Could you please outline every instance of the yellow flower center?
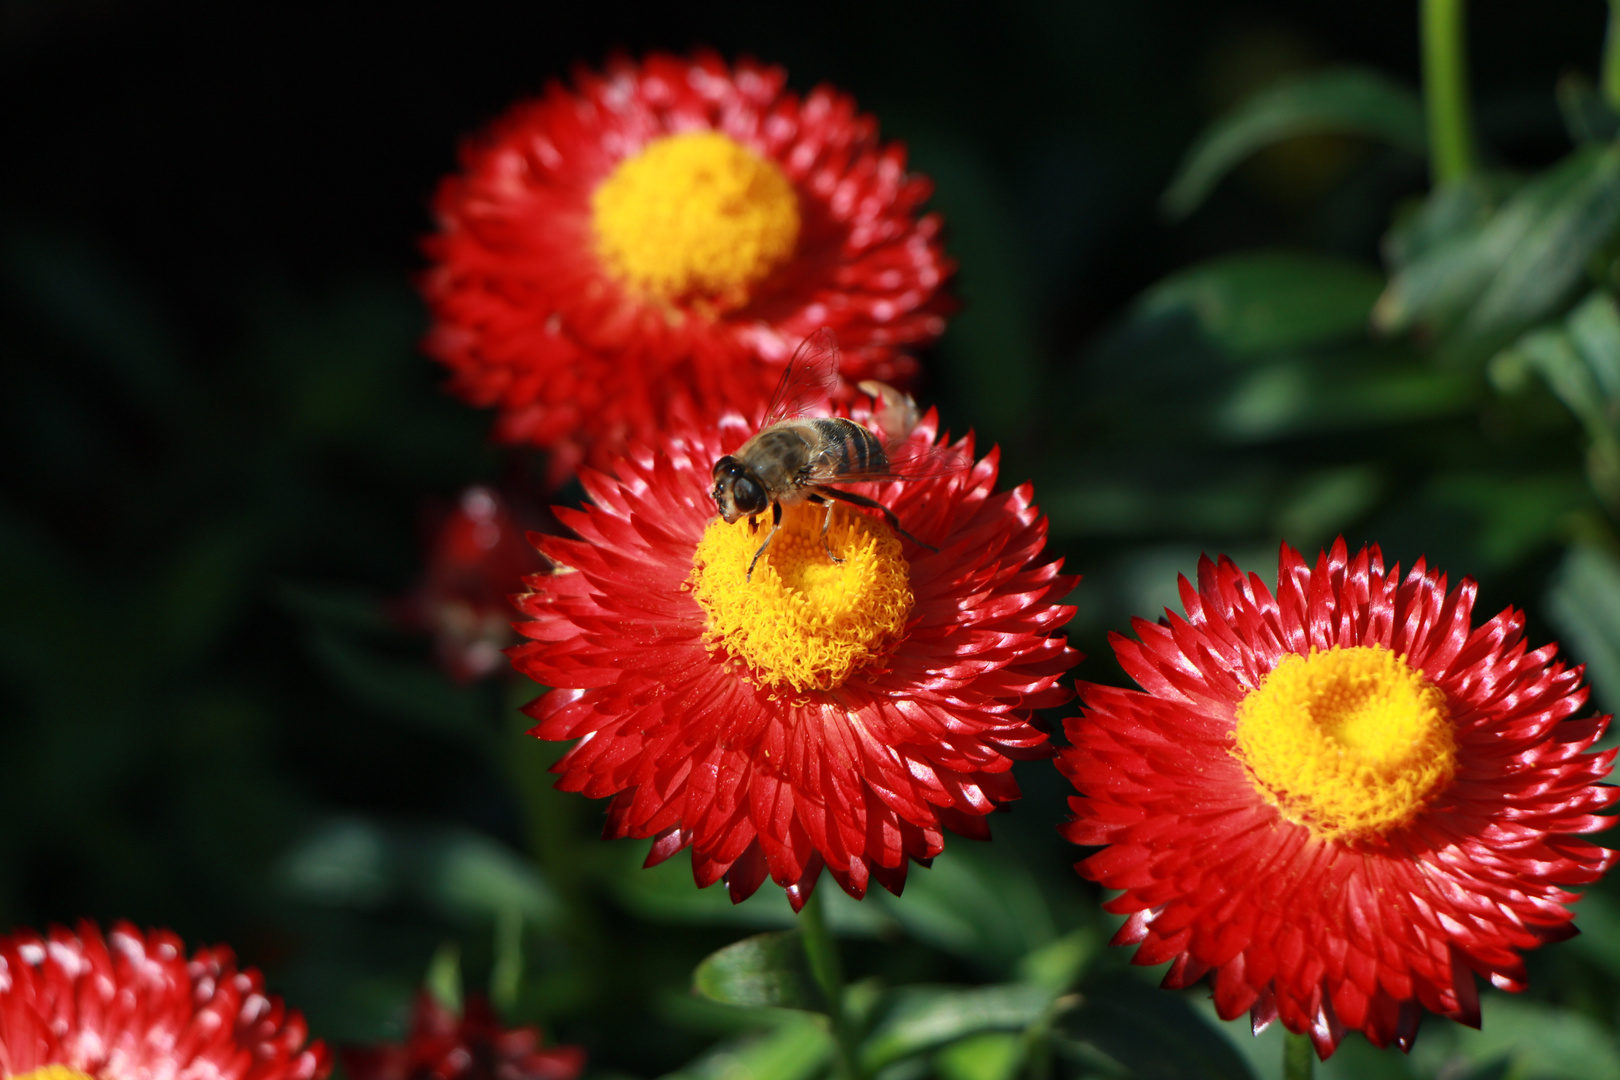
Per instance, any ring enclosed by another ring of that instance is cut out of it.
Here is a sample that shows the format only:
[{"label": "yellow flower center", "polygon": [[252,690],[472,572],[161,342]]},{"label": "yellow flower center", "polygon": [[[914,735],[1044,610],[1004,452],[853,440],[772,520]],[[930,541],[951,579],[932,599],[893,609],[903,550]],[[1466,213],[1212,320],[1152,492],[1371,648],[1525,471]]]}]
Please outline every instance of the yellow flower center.
[{"label": "yellow flower center", "polygon": [[94,1080],[89,1075],[60,1064],[50,1064],[12,1077],[11,1080]]},{"label": "yellow flower center", "polygon": [[884,522],[835,504],[826,543],[842,562],[830,560],[820,534],[825,510],[806,502],[784,506],[784,519],[747,580],[748,566],[770,529],[767,521],[752,529],[746,517],[728,525],[719,517],[710,523],[696,549],[689,587],[708,616],[707,640],[711,649],[724,649],[750,667],[761,685],[803,690],[836,688],[855,672],[878,661],[903,634],[914,600],[900,541]]},{"label": "yellow flower center", "polygon": [[1237,707],[1236,754],[1244,763],[1256,788],[1291,821],[1307,826],[1318,838],[1337,839],[1380,835],[1408,823],[1450,782],[1456,767],[1456,745],[1444,693],[1391,650],[1374,645],[1288,655]]},{"label": "yellow flower center", "polygon": [[736,305],[746,301],[750,289],[793,255],[801,225],[796,193],[778,166],[722,133],[707,131],[664,136],[650,143],[637,155],[623,161],[597,188],[591,201],[599,257],[616,276],[660,300],[696,295]]}]

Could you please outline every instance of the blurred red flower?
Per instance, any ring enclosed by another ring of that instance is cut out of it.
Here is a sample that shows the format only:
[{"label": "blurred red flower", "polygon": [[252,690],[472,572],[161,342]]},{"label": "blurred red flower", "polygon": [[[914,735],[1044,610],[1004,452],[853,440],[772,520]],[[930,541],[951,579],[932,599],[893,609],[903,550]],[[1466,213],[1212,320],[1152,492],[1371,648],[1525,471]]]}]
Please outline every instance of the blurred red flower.
[{"label": "blurred red flower", "polygon": [[165,930],[143,934],[127,923],[119,923],[104,937],[96,926],[83,922],[76,934],[58,926],[43,936],[25,930],[0,938],[0,1076],[40,1075],[55,1080],[77,1077],[113,1080],[321,1080],[329,1071],[329,1053],[319,1041],[306,1044],[307,1028],[301,1015],[264,993],[262,976],[253,969],[238,970],[229,948],[200,949],[188,960],[179,939]]},{"label": "blurred red flower", "polygon": [[1123,893],[1105,906],[1129,917],[1115,943],[1137,945],[1136,964],[1171,963],[1164,985],[1180,989],[1212,972],[1215,1009],[1228,1020],[1248,1009],[1257,1030],[1277,1018],[1328,1057],[1347,1030],[1361,1030],[1374,1045],[1410,1048],[1423,1008],[1477,1028],[1480,1017],[1474,974],[1510,992],[1527,985],[1520,951],[1573,935],[1570,886],[1592,882],[1611,866],[1615,854],[1572,835],[1605,828],[1618,790],[1597,783],[1609,770],[1615,752],[1589,753],[1610,718],[1571,719],[1588,701],[1580,671],[1555,660],[1555,646],[1526,650],[1523,614],[1510,608],[1477,629],[1470,623],[1477,586],[1467,577],[1455,591],[1420,559],[1403,581],[1373,546],[1350,558],[1342,538],[1312,566],[1284,544],[1276,594],[1227,560],[1199,562],[1197,587],[1180,581],[1186,618],[1133,622],[1140,642],[1114,637],[1117,659],[1146,692],[1085,684],[1083,715],[1065,723],[1071,743],[1058,762],[1081,793],[1065,835],[1078,844],[1104,847],[1077,865],[1082,875]]},{"label": "blurred red flower", "polygon": [[480,485],[465,488],[452,511],[444,514],[432,529],[423,576],[416,590],[393,610],[406,625],[432,634],[439,664],[457,681],[471,682],[506,666],[502,651],[516,639],[511,626],[517,614],[510,597],[521,590],[524,576],[543,568],[544,562],[529,541],[516,508],[495,489]]},{"label": "blurred red flower", "polygon": [[[838,504],[826,536],[843,560],[834,564],[823,547],[821,507],[793,502],[749,579],[747,568],[762,540],[746,517],[725,525],[710,497],[712,464],[754,432],[734,415],[712,430],[667,440],[664,452],[638,451],[612,477],[587,470],[581,477],[594,505],[557,514],[581,539],[544,537],[540,547],[559,569],[528,579],[533,592],[520,598],[527,641],[510,651],[516,668],[553,690],[529,707],[539,738],[579,741],[556,766],[560,789],[613,799],[608,810],[608,837],[653,837],[649,866],[689,847],[698,886],[725,879],[734,902],[748,897],[770,876],[799,908],[825,866],[851,896],[863,897],[871,878],[898,894],[911,858],[925,864],[943,849],[943,827],[980,840],[989,836],[986,814],[1020,794],[1010,771],[1013,760],[1049,756],[1046,735],[1031,724],[1031,711],[1069,699],[1057,679],[1079,659],[1058,630],[1074,611],[1061,603],[1076,581],[1043,553],[1047,529],[1026,485],[996,493],[997,453],[949,474],[911,481],[846,485],[891,507],[905,529],[938,551],[899,538],[881,518]],[[933,447],[938,423],[930,413],[910,436],[915,447]],[[956,444],[965,464],[973,459],[971,438]]]},{"label": "blurred red flower", "polygon": [[343,1063],[350,1080],[576,1080],[585,1064],[585,1051],[579,1046],[540,1047],[541,1033],[534,1027],[505,1028],[486,998],[470,996],[460,1017],[424,991],[416,999],[406,1042],[340,1050]]},{"label": "blurred red flower", "polygon": [[752,414],[766,400],[793,348],[819,326],[831,326],[844,346],[844,376],[907,385],[917,365],[899,350],[937,338],[949,303],[939,291],[953,269],[941,250],[937,215],[916,216],[932,185],[906,169],[903,146],[879,143],[876,123],[843,94],[821,86],[802,99],[786,90],[783,70],[742,60],[732,68],[711,52],[687,59],[654,53],[641,62],[613,59],[604,74],[578,69],[572,90],[553,82],[540,98],[516,105],[462,150],[462,172],[444,180],[434,203],[440,230],[424,242],[433,264],[421,283],[434,319],[425,347],[452,370],[452,390],[474,405],[498,407],[497,437],[549,448],[552,481],[564,480],[582,460],[608,469],[631,441],[651,441],[676,420],[710,422],[728,407]]}]

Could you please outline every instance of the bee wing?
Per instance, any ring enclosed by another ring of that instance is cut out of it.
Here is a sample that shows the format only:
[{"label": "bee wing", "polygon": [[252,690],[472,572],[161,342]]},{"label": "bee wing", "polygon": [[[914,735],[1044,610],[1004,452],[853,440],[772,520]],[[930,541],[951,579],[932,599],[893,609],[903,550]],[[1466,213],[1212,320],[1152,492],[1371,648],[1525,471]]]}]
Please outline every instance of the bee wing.
[{"label": "bee wing", "polygon": [[825,404],[838,379],[841,355],[834,332],[828,327],[822,327],[807,337],[793,354],[772,396],[761,427],[767,427],[782,420],[808,413]]},{"label": "bee wing", "polygon": [[840,473],[832,483],[863,481],[901,481],[927,479],[947,476],[971,468],[971,457],[956,447],[907,443],[887,449],[888,468],[880,471],[849,471]]}]

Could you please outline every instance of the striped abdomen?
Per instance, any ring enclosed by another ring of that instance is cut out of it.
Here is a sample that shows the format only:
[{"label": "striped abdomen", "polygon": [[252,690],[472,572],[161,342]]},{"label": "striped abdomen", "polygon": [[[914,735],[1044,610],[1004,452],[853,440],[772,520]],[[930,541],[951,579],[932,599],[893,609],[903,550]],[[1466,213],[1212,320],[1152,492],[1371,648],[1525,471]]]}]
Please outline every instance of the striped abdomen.
[{"label": "striped abdomen", "polygon": [[795,421],[815,429],[816,449],[811,455],[806,474],[809,483],[828,483],[845,476],[878,475],[888,473],[889,463],[880,439],[863,426],[844,418],[828,417]]}]

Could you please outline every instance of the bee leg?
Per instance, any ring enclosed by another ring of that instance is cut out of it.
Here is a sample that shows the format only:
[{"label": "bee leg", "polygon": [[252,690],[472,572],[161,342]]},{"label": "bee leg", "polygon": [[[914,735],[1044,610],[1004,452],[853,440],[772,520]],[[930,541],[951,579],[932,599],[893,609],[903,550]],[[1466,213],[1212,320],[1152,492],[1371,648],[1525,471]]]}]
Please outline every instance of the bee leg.
[{"label": "bee leg", "polygon": [[806,496],[808,500],[826,507],[820,534],[824,549],[829,559],[835,564],[844,562],[843,557],[837,555],[832,551],[828,538],[828,534],[833,511],[833,502],[813,493]]},{"label": "bee leg", "polygon": [[[780,526],[783,513],[779,502],[772,504],[773,522],[771,529],[751,560],[745,576],[745,583],[751,582],[752,571],[769,544],[776,531]],[[754,521],[751,516],[750,521]]]},{"label": "bee leg", "polygon": [[892,510],[880,503],[864,496],[823,486],[818,492],[822,495],[855,505],[879,510],[884,516],[888,524],[901,536],[931,551],[938,552],[938,548],[920,540],[905,530]]},{"label": "bee leg", "polygon": [[750,532],[757,532],[758,524],[756,515],[750,515],[748,519]]}]

